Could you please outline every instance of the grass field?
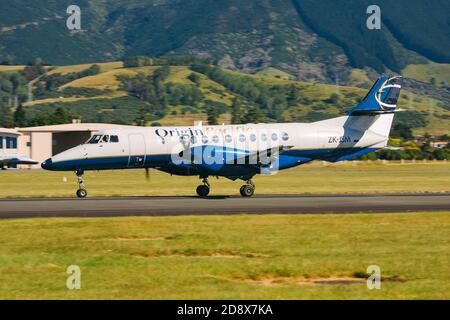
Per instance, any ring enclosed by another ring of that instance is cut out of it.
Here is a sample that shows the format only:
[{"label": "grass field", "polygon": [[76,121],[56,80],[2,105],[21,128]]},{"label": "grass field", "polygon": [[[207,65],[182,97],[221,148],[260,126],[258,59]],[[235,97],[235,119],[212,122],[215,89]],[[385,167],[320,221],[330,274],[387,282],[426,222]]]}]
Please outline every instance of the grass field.
[{"label": "grass field", "polygon": [[[353,162],[332,164],[315,163],[286,170],[272,176],[255,176],[256,194],[280,194],[355,193],[393,193],[410,192],[414,193],[437,192],[450,192],[450,162],[429,162],[406,163],[390,162],[386,164],[377,161],[369,163],[361,162],[357,163]],[[146,182],[144,170],[126,170],[120,171],[86,172],[85,177],[86,185],[90,196],[140,196],[163,195],[194,195],[196,186],[200,183],[198,177],[185,177],[171,176],[151,169],[150,180]],[[73,197],[77,187],[75,174],[70,172],[20,171],[0,172],[0,197]],[[240,180],[234,182],[224,178],[217,179],[210,177],[211,195],[224,195],[239,194],[239,187],[244,183]]]},{"label": "grass field", "polygon": [[[100,218],[60,218],[0,220],[0,299],[279,299],[450,299],[450,212],[418,213],[309,215],[252,215]],[[406,164],[373,162],[369,163],[313,164],[285,171],[270,177],[255,178],[258,193],[379,193],[402,192],[449,192],[450,164],[442,162]],[[196,177],[174,177],[154,171],[149,182],[145,180],[143,170],[88,172],[86,176],[90,196],[125,195],[192,195],[198,182]],[[72,173],[56,173],[40,171],[11,171],[0,172],[0,197],[73,196],[76,186]],[[379,265],[383,280],[381,290],[368,290],[366,286],[366,270],[369,265]],[[211,179],[213,194],[237,194],[240,182]],[[81,267],[81,290],[67,290],[67,269],[71,264]]]},{"label": "grass field", "polygon": [[[450,212],[437,213],[304,215],[253,215],[74,219],[56,219],[2,220],[0,226],[0,299],[235,299],[450,299]],[[364,279],[368,265],[379,265],[383,281],[380,290],[368,290]],[[66,286],[68,265],[78,265],[81,269],[81,290],[68,290]]]}]

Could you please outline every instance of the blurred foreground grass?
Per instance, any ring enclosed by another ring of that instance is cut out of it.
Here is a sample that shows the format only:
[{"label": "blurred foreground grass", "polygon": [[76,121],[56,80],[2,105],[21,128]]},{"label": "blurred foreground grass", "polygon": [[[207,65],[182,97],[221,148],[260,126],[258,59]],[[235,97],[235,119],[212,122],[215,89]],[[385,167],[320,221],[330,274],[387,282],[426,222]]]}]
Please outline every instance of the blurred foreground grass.
[{"label": "blurred foreground grass", "polygon": [[[0,299],[247,299],[450,299],[450,212],[434,213],[299,215],[260,215],[106,218],[24,219],[0,221]],[[381,290],[368,290],[364,278],[368,265],[380,265],[383,279]],[[68,265],[78,265],[81,269],[81,290],[66,289],[67,269]],[[327,279],[347,279],[351,283],[327,284]]]}]

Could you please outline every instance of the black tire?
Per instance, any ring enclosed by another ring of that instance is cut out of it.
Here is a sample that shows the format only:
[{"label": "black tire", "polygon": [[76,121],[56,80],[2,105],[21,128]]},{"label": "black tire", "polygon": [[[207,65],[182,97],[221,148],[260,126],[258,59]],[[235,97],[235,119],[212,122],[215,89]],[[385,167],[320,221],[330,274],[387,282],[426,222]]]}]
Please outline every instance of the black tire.
[{"label": "black tire", "polygon": [[210,192],[210,188],[208,186],[204,185],[199,185],[196,190],[196,191],[198,195],[198,196],[202,197],[206,197],[209,193]]},{"label": "black tire", "polygon": [[78,189],[76,193],[77,197],[80,198],[86,198],[87,196],[87,190],[83,189]]},{"label": "black tire", "polygon": [[243,197],[250,197],[254,195],[255,188],[251,185],[244,185],[240,188],[240,192]]}]

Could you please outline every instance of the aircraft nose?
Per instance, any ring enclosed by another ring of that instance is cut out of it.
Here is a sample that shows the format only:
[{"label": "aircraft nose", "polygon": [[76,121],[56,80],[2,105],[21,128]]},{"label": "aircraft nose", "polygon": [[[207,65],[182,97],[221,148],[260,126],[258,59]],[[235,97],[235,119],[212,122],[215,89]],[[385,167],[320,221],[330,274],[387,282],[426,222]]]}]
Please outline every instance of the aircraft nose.
[{"label": "aircraft nose", "polygon": [[42,168],[47,170],[51,169],[52,163],[52,158],[48,158],[48,159],[44,161],[41,165]]}]

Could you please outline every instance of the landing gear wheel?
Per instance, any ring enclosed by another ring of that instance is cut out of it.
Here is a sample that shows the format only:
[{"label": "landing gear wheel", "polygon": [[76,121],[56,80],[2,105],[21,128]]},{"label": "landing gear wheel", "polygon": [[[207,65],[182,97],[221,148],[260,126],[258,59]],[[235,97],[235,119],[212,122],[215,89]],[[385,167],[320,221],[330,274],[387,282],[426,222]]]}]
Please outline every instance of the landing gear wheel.
[{"label": "landing gear wheel", "polygon": [[201,197],[206,197],[209,193],[210,192],[210,188],[206,185],[199,185],[196,190],[197,194]]},{"label": "landing gear wheel", "polygon": [[86,198],[87,196],[87,191],[85,188],[83,176],[84,172],[83,170],[77,170],[76,173],[77,178],[78,182],[79,189],[77,190],[76,194],[78,198]]},{"label": "landing gear wheel", "polygon": [[248,185],[243,185],[240,189],[240,194],[244,197],[250,197],[254,195],[254,193],[255,190],[254,186],[247,184]]},{"label": "landing gear wheel", "polygon": [[77,197],[80,198],[85,198],[87,197],[87,193],[86,189],[78,189],[76,193]]}]

